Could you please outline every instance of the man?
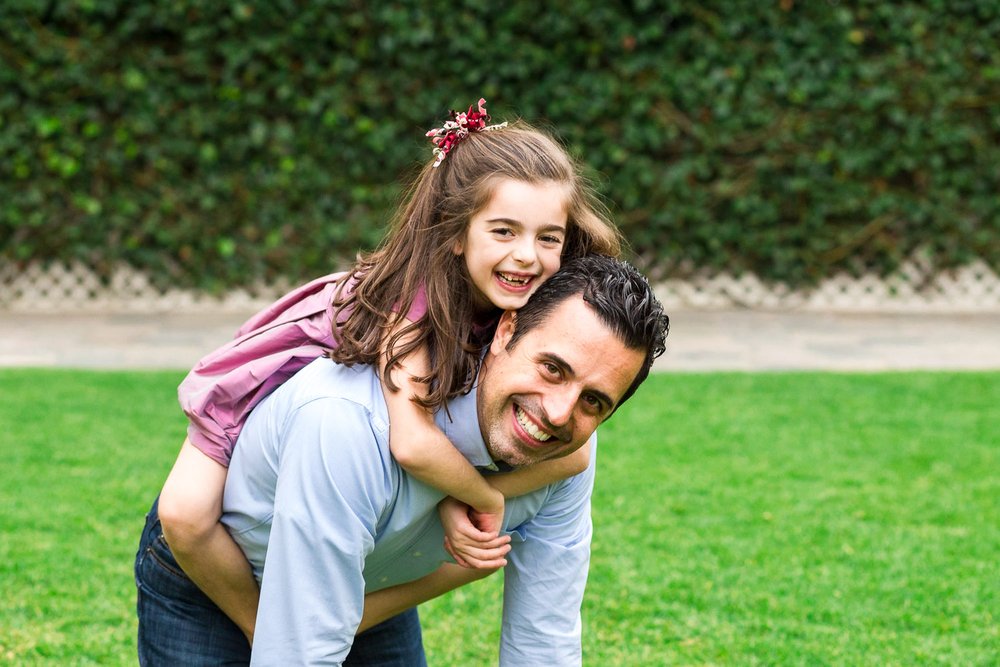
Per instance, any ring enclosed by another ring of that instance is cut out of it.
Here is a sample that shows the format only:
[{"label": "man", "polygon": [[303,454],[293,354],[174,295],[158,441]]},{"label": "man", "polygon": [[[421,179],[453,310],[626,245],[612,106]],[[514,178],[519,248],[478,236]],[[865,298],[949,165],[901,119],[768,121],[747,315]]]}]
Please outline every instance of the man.
[{"label": "man", "polygon": [[[252,664],[424,664],[416,610],[403,613],[354,638],[362,616],[365,593],[423,580],[448,559],[436,508],[442,493],[408,476],[389,455],[387,411],[378,378],[370,366],[345,367],[322,358],[301,371],[255,409],[238,441],[227,479],[223,520],[248,558],[261,585]],[[504,313],[482,363],[475,391],[454,401],[436,420],[471,463],[484,469],[524,465],[565,455],[581,447],[647,376],[654,358],[663,352],[668,320],[645,280],[630,265],[596,255],[571,262],[540,288],[520,311]],[[506,573],[500,664],[580,664],[580,610],[588,568],[591,527],[589,505],[594,473],[594,456],[588,471],[507,502],[503,529],[513,538]],[[192,584],[180,589],[182,576],[160,535],[154,511],[149,518],[137,562],[140,623],[140,656],[146,663],[247,661],[244,636]]]}]

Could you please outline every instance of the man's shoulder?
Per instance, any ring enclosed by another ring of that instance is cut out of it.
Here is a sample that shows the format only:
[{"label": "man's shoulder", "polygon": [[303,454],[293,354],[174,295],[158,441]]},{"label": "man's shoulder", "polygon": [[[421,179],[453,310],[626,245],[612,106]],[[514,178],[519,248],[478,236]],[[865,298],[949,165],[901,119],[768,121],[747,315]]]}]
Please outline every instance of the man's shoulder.
[{"label": "man's shoulder", "polygon": [[275,392],[277,398],[283,402],[287,410],[294,410],[315,402],[336,401],[351,405],[374,415],[383,415],[385,411],[384,397],[378,377],[371,366],[358,364],[347,366],[333,361],[324,356],[315,360],[300,370]]},{"label": "man's shoulder", "polygon": [[299,371],[278,388],[250,413],[250,419],[257,418],[268,424],[279,441],[284,443],[290,436],[295,440],[305,439],[317,443],[338,443],[352,439],[371,437],[381,445],[388,440],[388,416],[380,382],[371,367],[363,365],[344,366],[324,357],[316,359]]},{"label": "man's shoulder", "polygon": [[360,394],[366,396],[372,385],[379,382],[372,366],[361,364],[356,364],[349,366],[335,362],[327,357],[320,357],[309,363],[289,379],[285,386],[302,395],[314,394],[318,396],[343,397],[348,398]]}]

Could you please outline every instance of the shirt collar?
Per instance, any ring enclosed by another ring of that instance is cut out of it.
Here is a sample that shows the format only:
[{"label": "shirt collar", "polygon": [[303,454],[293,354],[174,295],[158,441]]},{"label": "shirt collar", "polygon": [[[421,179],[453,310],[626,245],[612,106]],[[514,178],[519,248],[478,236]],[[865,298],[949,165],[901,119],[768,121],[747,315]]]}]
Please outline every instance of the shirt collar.
[{"label": "shirt collar", "polygon": [[436,417],[438,425],[448,438],[473,466],[493,470],[497,469],[487,450],[480,428],[477,409],[477,384],[468,393],[455,397],[449,402],[447,411],[439,410]]}]

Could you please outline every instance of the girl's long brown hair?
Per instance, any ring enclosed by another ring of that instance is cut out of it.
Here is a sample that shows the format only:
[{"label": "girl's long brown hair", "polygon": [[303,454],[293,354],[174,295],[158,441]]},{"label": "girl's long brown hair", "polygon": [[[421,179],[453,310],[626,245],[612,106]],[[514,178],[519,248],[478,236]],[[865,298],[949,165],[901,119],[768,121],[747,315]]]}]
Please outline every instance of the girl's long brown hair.
[{"label": "girl's long brown hair", "polygon": [[[462,257],[453,253],[457,242],[463,241],[470,219],[487,204],[499,179],[509,178],[535,184],[549,181],[567,185],[568,225],[562,260],[593,253],[619,256],[623,240],[604,208],[566,151],[548,135],[519,121],[503,129],[469,134],[438,167],[425,166],[406,194],[406,203],[394,215],[388,234],[376,251],[361,255],[342,283],[334,304],[338,323],[333,333],[338,345],[328,355],[334,360],[346,364],[361,363],[379,366],[383,347],[387,350],[386,370],[395,367],[401,359],[423,344],[428,348],[432,372],[420,381],[428,383],[428,395],[415,401],[427,410],[441,408],[448,399],[471,390],[483,341],[474,338],[473,286]],[[424,318],[393,333],[387,345],[382,345],[395,321],[394,313],[407,314],[421,285],[426,291],[427,313]],[[399,390],[388,372],[383,380],[392,391]]]}]

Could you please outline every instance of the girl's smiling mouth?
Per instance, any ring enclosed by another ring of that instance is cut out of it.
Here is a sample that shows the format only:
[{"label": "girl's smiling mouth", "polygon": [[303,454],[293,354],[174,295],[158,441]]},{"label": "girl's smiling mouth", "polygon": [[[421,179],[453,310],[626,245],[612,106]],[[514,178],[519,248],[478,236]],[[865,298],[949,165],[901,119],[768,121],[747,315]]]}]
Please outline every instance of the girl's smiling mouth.
[{"label": "girl's smiling mouth", "polygon": [[536,278],[535,274],[524,274],[498,271],[494,273],[499,283],[504,287],[514,290],[522,290],[531,286]]}]

